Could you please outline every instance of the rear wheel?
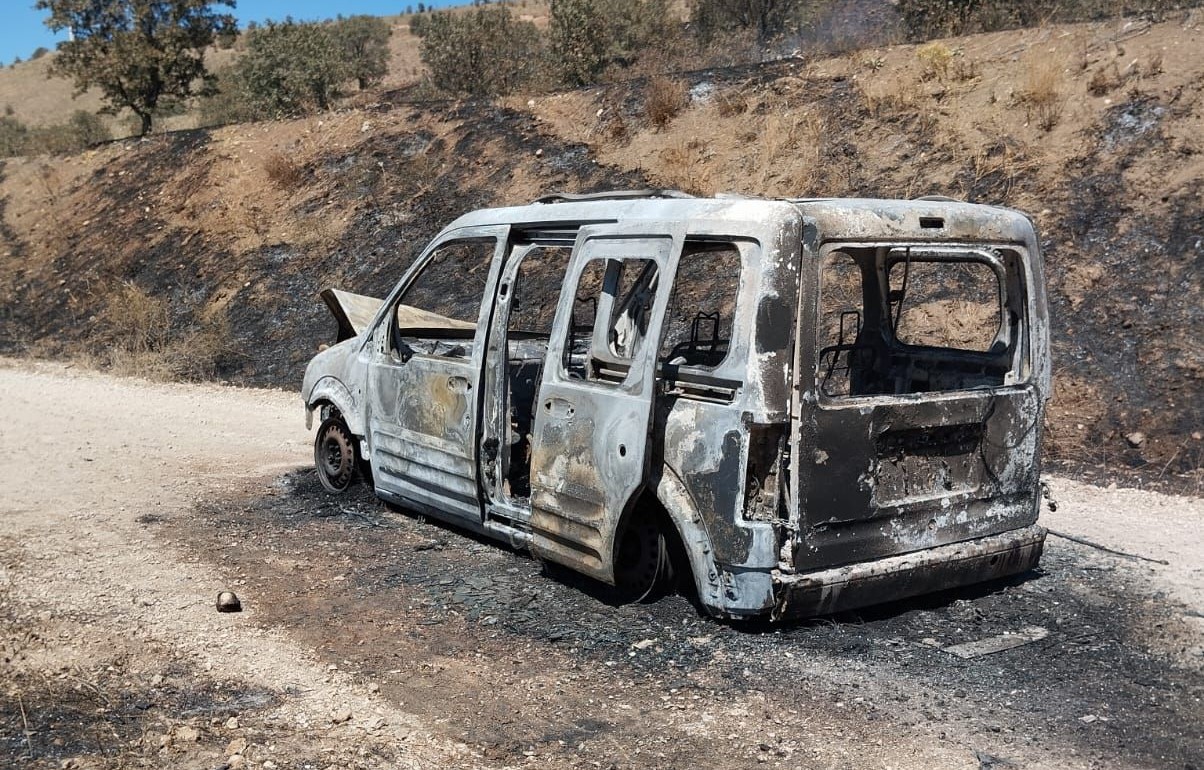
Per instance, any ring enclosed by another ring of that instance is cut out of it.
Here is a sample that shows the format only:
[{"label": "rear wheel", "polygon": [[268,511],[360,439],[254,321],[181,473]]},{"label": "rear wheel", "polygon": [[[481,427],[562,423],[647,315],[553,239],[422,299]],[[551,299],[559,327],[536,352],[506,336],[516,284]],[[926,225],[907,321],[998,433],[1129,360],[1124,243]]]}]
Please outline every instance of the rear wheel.
[{"label": "rear wheel", "polygon": [[628,602],[652,601],[669,592],[674,586],[674,571],[668,541],[658,517],[638,514],[629,520],[620,537],[615,559],[615,584],[621,600]]},{"label": "rear wheel", "polygon": [[315,465],[320,483],[328,492],[337,493],[344,492],[351,484],[355,473],[357,461],[354,437],[347,426],[340,417],[332,416],[323,421],[315,437],[314,452]]}]

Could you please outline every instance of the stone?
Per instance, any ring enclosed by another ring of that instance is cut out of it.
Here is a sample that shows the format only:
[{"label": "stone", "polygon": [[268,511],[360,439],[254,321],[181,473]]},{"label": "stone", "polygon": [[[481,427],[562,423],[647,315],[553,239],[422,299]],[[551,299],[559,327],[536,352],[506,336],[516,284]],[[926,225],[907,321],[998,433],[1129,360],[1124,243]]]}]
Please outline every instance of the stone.
[{"label": "stone", "polygon": [[245,754],[248,744],[246,739],[241,737],[230,741],[226,748],[227,753],[233,755],[240,755]]},{"label": "stone", "polygon": [[1144,433],[1140,431],[1135,431],[1128,434],[1125,437],[1126,442],[1130,444],[1133,448],[1139,447],[1146,441],[1146,437]]},{"label": "stone", "polygon": [[175,732],[175,737],[182,742],[186,743],[197,742],[200,737],[200,732],[196,728],[186,725],[177,728]]},{"label": "stone", "polygon": [[227,729],[236,730],[240,728],[240,723],[237,717],[232,716],[225,722],[225,726]]},{"label": "stone", "polygon": [[234,592],[230,591],[223,591],[218,594],[216,605],[217,612],[241,612],[242,608],[240,600]]},{"label": "stone", "polygon": [[376,683],[368,683],[367,688],[368,692],[374,694],[380,692],[380,686]]},{"label": "stone", "polygon": [[339,724],[347,722],[351,720],[352,716],[350,709],[344,707],[334,712],[332,716],[332,723]]}]

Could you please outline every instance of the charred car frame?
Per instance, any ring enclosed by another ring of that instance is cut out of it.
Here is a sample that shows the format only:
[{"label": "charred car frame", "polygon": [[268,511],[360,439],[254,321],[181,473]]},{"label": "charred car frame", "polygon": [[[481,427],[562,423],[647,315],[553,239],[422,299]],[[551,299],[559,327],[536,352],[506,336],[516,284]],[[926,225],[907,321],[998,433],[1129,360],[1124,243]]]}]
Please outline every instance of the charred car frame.
[{"label": "charred car frame", "polygon": [[331,491],[344,490],[359,467],[384,499],[517,545],[642,599],[688,573],[706,611],[720,617],[805,616],[847,609],[1020,573],[1038,564],[1046,532],[1037,526],[1042,419],[1050,390],[1048,324],[1041,253],[1031,220],[1012,210],[940,199],[892,200],[701,198],[647,191],[543,198],[531,205],[474,211],[447,225],[383,301],[333,290],[322,294],[339,322],[339,342],[312,359],[302,385],[307,414],[321,414],[314,455],[321,481]]}]

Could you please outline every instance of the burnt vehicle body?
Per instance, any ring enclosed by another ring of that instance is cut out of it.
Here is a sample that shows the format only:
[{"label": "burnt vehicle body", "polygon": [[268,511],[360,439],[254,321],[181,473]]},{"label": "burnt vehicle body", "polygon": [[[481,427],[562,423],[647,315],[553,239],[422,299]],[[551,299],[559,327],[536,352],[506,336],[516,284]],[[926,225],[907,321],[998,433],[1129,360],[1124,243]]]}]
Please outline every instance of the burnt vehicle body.
[{"label": "burnt vehicle body", "polygon": [[697,198],[667,193],[551,196],[526,206],[475,211],[446,226],[384,301],[338,292],[323,293],[339,323],[341,341],[311,361],[302,390],[308,413],[323,416],[314,447],[319,476],[332,492],[344,488],[361,462],[379,497],[522,547],[641,598],[687,572],[706,611],[720,617],[803,616],[832,612],[1020,573],[1038,564],[1046,532],[1037,526],[1042,420],[1051,385],[1042,257],[1031,221],[1016,211],[941,199],[889,200]]}]

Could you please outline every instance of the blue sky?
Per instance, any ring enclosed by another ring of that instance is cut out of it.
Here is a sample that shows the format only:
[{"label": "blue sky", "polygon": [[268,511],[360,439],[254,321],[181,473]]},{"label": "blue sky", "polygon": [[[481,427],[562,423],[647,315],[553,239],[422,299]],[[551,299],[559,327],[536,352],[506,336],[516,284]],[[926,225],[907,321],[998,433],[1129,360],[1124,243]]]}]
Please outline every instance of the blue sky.
[{"label": "blue sky", "polygon": [[[354,14],[392,15],[403,13],[408,3],[417,6],[417,0],[342,0],[336,3],[318,0],[240,0],[233,12],[243,27],[249,21],[261,22],[270,19],[282,19],[289,15],[298,20],[314,20]],[[54,48],[58,40],[65,39],[65,35],[56,36],[44,24],[47,13],[33,9],[36,0],[0,0],[0,63],[9,64],[18,56],[25,60],[38,47]],[[468,0],[427,0],[425,4],[440,7],[451,5],[467,4]]]}]

